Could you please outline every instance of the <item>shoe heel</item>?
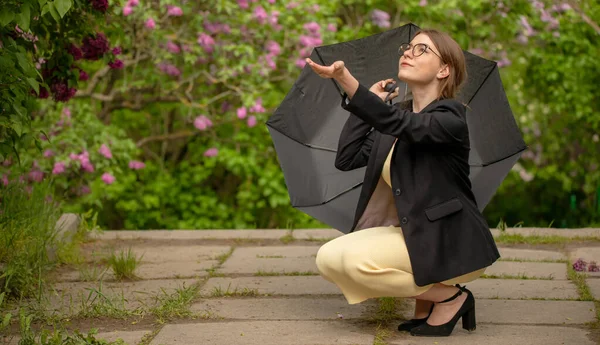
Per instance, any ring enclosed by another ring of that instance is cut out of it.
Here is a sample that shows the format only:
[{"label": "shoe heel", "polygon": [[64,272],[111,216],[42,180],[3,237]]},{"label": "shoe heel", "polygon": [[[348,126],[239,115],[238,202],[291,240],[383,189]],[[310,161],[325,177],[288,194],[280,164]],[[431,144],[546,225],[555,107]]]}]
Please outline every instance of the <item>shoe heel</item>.
[{"label": "shoe heel", "polygon": [[475,330],[476,328],[476,321],[475,308],[473,308],[468,311],[462,316],[462,328],[470,332]]}]

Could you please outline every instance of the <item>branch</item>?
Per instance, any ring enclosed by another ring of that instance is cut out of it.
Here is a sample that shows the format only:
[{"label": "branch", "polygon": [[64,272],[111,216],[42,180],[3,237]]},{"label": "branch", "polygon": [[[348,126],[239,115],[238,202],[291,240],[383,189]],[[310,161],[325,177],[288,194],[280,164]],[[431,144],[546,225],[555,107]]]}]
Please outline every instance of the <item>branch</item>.
[{"label": "branch", "polygon": [[205,76],[213,83],[221,83],[225,85],[228,88],[236,92],[241,96],[243,96],[243,91],[239,88],[228,83],[222,80],[216,78],[209,73],[205,71],[202,71]]},{"label": "branch", "polygon": [[91,79],[86,90],[84,91],[78,90],[75,96],[76,97],[86,97],[90,96],[100,80],[102,78],[111,70],[110,66],[106,66],[96,72]]},{"label": "branch", "polygon": [[175,96],[161,96],[143,100],[138,99],[140,98],[136,98],[135,102],[127,101],[129,100],[124,99],[110,107],[110,111],[122,109],[128,109],[138,111],[143,109],[150,104],[162,102],[164,103],[169,102],[180,102],[179,98]]},{"label": "branch", "polygon": [[596,23],[589,17],[588,17],[585,13],[577,3],[576,1],[572,0],[568,0],[566,1],[569,5],[582,19],[585,22],[589,25],[595,30],[598,35],[600,35],[600,26]]},{"label": "branch", "polygon": [[158,135],[144,138],[138,141],[136,144],[137,147],[141,147],[148,143],[158,141],[174,140],[189,137],[199,133],[195,131],[186,130],[179,132],[175,133]]},{"label": "branch", "polygon": [[[86,91],[78,90],[75,97],[91,97],[95,88],[102,78],[106,76],[111,70],[110,66],[105,66],[97,71],[90,80]],[[150,58],[150,55],[144,55],[132,60],[123,61],[125,67],[136,64],[146,59]]]}]

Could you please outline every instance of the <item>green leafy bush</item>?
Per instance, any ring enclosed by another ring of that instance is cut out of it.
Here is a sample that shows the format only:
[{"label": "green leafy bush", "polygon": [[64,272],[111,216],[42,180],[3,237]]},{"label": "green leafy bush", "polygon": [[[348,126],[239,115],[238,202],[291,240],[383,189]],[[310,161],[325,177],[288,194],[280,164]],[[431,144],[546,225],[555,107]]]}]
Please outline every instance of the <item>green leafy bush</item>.
[{"label": "green leafy bush", "polygon": [[[90,74],[89,81],[80,81],[78,94],[69,103],[75,124],[54,135],[49,124],[60,120],[60,107],[42,106],[33,124],[48,130],[51,142],[42,142],[42,149],[54,149],[58,157],[44,160],[33,148],[25,154],[25,170],[14,174],[29,173],[35,160],[54,179],[68,210],[81,212],[93,207],[99,211],[99,225],[114,229],[168,229],[320,227],[325,226],[290,207],[285,182],[264,122],[290,89],[312,47],[368,36],[408,22],[449,32],[463,48],[498,63],[513,112],[530,148],[507,178],[484,213],[492,227],[502,218],[510,225],[521,222],[526,226],[586,226],[600,222],[598,113],[596,80],[600,71],[597,40],[600,6],[591,2],[583,8],[550,1],[506,0],[439,1],[409,0],[391,6],[388,1],[278,1],[274,3],[221,0],[210,2],[188,2],[178,7],[166,1],[114,4],[106,12],[110,19],[103,31],[111,47],[119,47],[118,52],[107,52],[101,61],[78,61],[78,67]],[[86,148],[96,171],[88,172],[75,162],[63,174],[51,175],[56,159],[68,161],[70,150],[80,154]],[[99,151],[104,143],[114,156],[106,160]],[[133,170],[128,162],[139,161]]]}]

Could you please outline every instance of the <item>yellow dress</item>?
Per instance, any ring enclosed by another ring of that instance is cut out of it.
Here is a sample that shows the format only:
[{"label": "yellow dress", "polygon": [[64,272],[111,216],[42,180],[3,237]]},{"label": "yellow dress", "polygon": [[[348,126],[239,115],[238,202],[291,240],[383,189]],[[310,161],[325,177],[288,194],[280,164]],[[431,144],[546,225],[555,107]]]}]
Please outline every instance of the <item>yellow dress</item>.
[{"label": "yellow dress", "polygon": [[[326,243],[319,249],[316,259],[316,263],[321,275],[327,280],[337,285],[344,295],[349,304],[357,304],[370,298],[387,297],[413,297],[424,293],[434,285],[416,286],[414,279],[413,272],[401,227],[393,226],[367,228],[341,236]],[[479,278],[486,270],[482,269],[441,283],[447,285],[464,284]],[[391,158],[394,146],[393,145],[383,166],[382,177],[391,189],[390,168]]]}]

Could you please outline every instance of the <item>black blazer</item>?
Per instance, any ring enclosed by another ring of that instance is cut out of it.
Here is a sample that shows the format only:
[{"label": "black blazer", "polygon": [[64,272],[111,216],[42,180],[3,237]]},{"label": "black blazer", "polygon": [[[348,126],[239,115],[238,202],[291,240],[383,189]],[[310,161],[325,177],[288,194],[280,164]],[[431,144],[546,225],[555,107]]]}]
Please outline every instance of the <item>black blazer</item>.
[{"label": "black blazer", "polygon": [[398,139],[393,151],[390,168],[393,198],[408,250],[416,284],[422,286],[447,280],[492,265],[500,256],[488,225],[478,208],[471,187],[468,162],[470,147],[465,105],[453,99],[443,99],[432,102],[419,113],[413,113],[400,103],[388,105],[361,84],[358,89],[349,103],[345,94],[341,106],[351,113],[341,133],[335,165],[339,169],[345,171],[367,166],[353,226],[351,231],[355,231],[358,220],[363,214],[379,180],[385,160],[396,138]]}]

